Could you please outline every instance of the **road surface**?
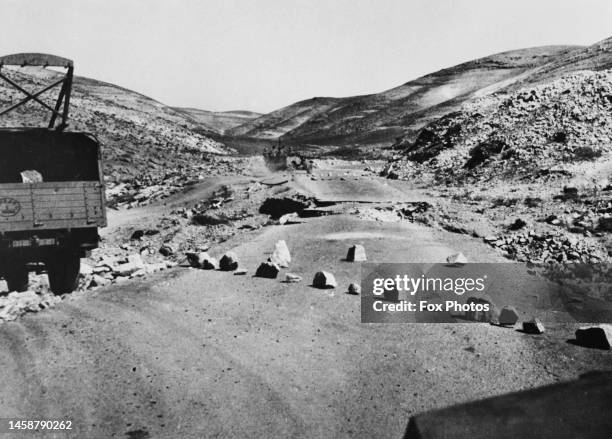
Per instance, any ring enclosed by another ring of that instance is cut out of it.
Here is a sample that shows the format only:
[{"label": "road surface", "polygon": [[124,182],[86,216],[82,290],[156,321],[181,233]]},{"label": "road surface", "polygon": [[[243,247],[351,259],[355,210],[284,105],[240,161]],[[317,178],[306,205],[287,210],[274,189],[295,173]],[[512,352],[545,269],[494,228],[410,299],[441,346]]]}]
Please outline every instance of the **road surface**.
[{"label": "road surface", "polygon": [[[465,236],[437,231],[416,224],[363,221],[350,216],[340,215],[309,219],[303,224],[267,227],[223,244],[233,249],[250,272],[242,277],[225,272],[180,268],[66,299],[55,308],[0,326],[0,366],[3,384],[0,388],[0,411],[2,417],[72,419],[74,431],[53,437],[97,438],[314,437],[400,438],[410,415],[456,403],[574,378],[588,370],[609,368],[609,352],[586,349],[566,343],[575,328],[569,324],[552,325],[543,336],[531,336],[509,329],[483,324],[360,324],[360,297],[344,294],[349,282],[359,281],[360,265],[343,261],[347,248],[354,243],[364,243],[371,261],[438,261],[454,251],[463,251],[472,261],[502,261],[499,255],[483,244]],[[252,278],[255,267],[266,258],[278,239],[286,239],[294,259],[289,270],[304,277],[300,284],[287,284],[278,279]],[[333,290],[318,290],[309,286],[315,271],[328,270],[335,274],[339,287]]]}]

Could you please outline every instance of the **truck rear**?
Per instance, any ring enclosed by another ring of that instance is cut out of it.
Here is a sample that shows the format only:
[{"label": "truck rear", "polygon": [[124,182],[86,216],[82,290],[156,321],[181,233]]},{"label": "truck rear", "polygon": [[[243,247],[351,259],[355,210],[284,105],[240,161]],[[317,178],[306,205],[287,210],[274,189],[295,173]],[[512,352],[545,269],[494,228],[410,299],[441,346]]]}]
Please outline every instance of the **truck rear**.
[{"label": "truck rear", "polygon": [[[69,293],[77,287],[80,260],[88,251],[97,247],[99,241],[98,228],[106,225],[104,188],[101,161],[100,144],[92,134],[80,132],[66,132],[67,104],[66,97],[69,93],[64,82],[60,95],[64,110],[58,101],[52,114],[52,122],[48,128],[0,128],[0,276],[7,282],[9,291],[22,291],[28,288],[28,274],[31,269],[46,270],[52,292],[58,294]],[[19,61],[27,65],[33,60],[40,65],[41,59],[55,61],[57,57],[35,54],[21,54],[0,58],[0,69],[4,60]],[[12,81],[0,71],[0,78]],[[31,97],[36,94],[24,92]]]}]

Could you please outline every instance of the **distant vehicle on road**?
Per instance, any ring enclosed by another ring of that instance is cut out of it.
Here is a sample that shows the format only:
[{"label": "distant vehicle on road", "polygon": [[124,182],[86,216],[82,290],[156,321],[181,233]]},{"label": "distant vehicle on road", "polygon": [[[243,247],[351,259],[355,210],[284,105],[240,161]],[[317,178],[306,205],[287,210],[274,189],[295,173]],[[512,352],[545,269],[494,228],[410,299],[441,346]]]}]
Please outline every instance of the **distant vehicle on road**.
[{"label": "distant vehicle on road", "polygon": [[[16,127],[0,128],[0,276],[7,282],[9,291],[25,291],[28,287],[28,273],[33,269],[47,272],[51,289],[56,294],[70,293],[77,285],[81,258],[90,250],[96,248],[99,242],[98,227],[106,226],[105,199],[100,144],[92,133],[66,131],[73,74],[73,61],[52,55],[24,53],[0,57],[0,78],[24,95],[23,99],[0,110],[0,119],[31,101],[38,103],[51,113],[47,127]],[[29,92],[15,81],[7,72],[2,70],[6,66],[33,66],[65,69],[65,74],[58,74],[59,79],[37,92]],[[56,87],[60,87],[59,96],[52,107],[40,96]]]}]

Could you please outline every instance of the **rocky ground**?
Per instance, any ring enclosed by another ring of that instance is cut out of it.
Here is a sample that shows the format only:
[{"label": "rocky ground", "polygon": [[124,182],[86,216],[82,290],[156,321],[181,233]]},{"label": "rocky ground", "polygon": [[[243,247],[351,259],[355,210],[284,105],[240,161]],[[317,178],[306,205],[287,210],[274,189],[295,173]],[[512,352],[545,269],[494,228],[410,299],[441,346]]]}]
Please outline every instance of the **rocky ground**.
[{"label": "rocky ground", "polygon": [[[124,198],[109,196],[111,200],[124,199],[109,211],[109,228],[103,229],[101,246],[82,262],[80,288],[82,292],[143,277],[178,265],[218,267],[219,260],[203,263],[210,249],[248,233],[259,233],[269,226],[301,223],[307,218],[334,215],[347,215],[362,221],[385,223],[417,223],[476,239],[493,249],[500,257],[539,266],[571,262],[606,263],[611,259],[608,253],[609,231],[607,224],[609,205],[596,194],[585,194],[567,186],[550,197],[536,197],[529,185],[513,188],[510,192],[447,186],[437,190],[392,179],[382,179],[377,175],[388,171],[383,162],[319,160],[312,175],[301,171],[270,173],[262,160],[257,158],[226,158],[228,172],[215,177],[200,175],[199,180],[176,186],[143,186],[127,203]],[[45,275],[31,274],[31,285],[44,309],[50,295]],[[28,292],[23,306],[5,307],[0,317],[8,321],[34,309]],[[598,299],[611,300],[612,291],[605,291]],[[241,165],[243,175],[237,175],[230,170]],[[19,302],[17,293],[12,293],[11,300]],[[123,197],[130,189],[126,185]],[[161,188],[161,194],[154,189]]]},{"label": "rocky ground", "polygon": [[551,82],[510,93],[493,94],[465,104],[460,111],[446,115],[424,128],[414,140],[405,137],[395,145],[400,154],[380,171],[390,179],[403,179],[419,183],[437,203],[437,208],[419,215],[417,219],[427,224],[436,224],[446,229],[479,237],[510,259],[534,263],[579,262],[609,262],[612,197],[609,179],[612,162],[612,77],[611,71],[593,72],[584,71],[564,76]]},{"label": "rocky ground", "polygon": [[520,333],[520,322],[532,318],[536,310],[511,289],[496,296],[496,304],[515,306],[515,325],[465,324],[364,325],[360,323],[359,263],[347,260],[347,251],[356,243],[364,248],[368,261],[437,262],[460,252],[471,262],[506,262],[505,254],[481,238],[422,224],[428,216],[442,220],[451,204],[407,182],[378,177],[377,163],[320,161],[312,176],[303,171],[269,174],[259,160],[252,160],[244,176],[230,175],[211,177],[162,200],[140,206],[110,210],[101,248],[83,262],[81,291],[57,299],[46,294],[45,275],[32,276],[34,292],[9,294],[2,299],[3,311],[11,302],[10,321],[0,325],[0,366],[4,372],[4,385],[0,393],[0,409],[10,417],[26,413],[74,419],[77,437],[235,437],[256,434],[262,437],[400,437],[411,414],[458,403],[571,379],[586,371],[607,368],[610,351],[586,348],[572,342],[578,325],[573,322],[546,323],[545,334]]}]

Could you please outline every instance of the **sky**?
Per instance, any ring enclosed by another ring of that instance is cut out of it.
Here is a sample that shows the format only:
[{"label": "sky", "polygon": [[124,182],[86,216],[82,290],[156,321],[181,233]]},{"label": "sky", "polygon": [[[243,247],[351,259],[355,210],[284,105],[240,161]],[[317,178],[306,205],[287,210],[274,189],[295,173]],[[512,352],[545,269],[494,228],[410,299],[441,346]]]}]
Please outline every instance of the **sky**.
[{"label": "sky", "polygon": [[0,55],[22,52],[47,52],[75,60],[75,74],[95,78],[137,91],[169,105],[200,108],[213,111],[242,110],[267,112],[313,96],[347,96],[379,92],[402,84],[425,74],[469,60],[508,50],[544,45],[565,44],[589,45],[612,35],[612,0],[239,0],[0,0]]}]

